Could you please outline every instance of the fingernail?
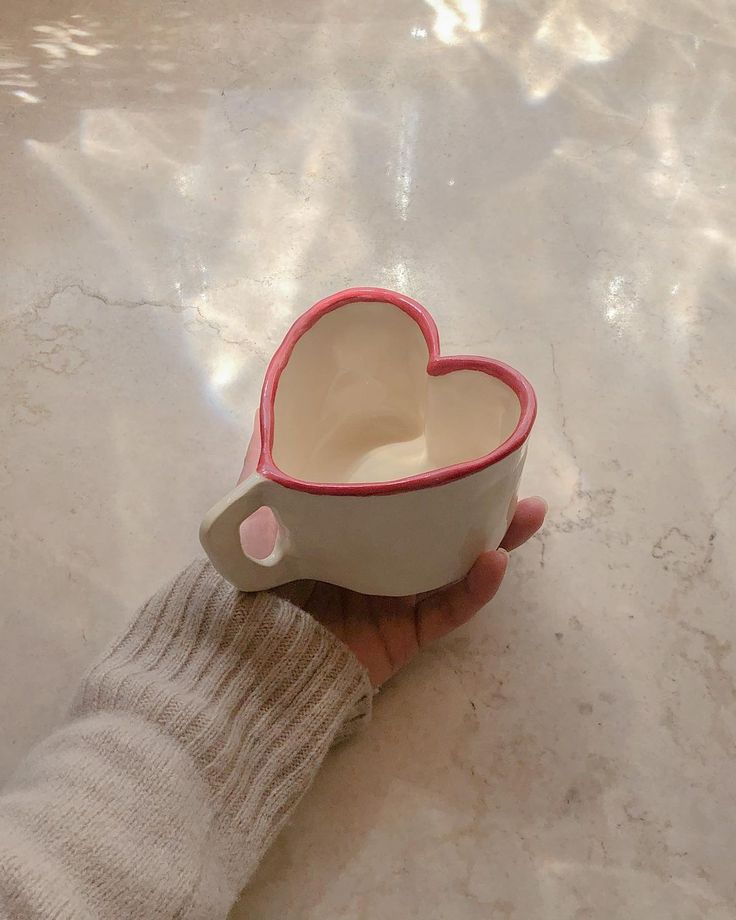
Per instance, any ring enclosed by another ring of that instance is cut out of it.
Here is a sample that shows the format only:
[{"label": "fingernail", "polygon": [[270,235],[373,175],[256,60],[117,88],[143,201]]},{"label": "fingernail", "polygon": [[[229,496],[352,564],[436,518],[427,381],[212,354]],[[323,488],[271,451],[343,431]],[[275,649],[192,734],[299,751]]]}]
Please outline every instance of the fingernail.
[{"label": "fingernail", "polygon": [[541,496],[533,496],[534,499],[542,503],[544,507],[545,513],[546,514],[549,510],[549,505],[546,499]]},{"label": "fingernail", "polygon": [[499,548],[495,551],[498,556],[505,559],[507,563],[508,562],[509,556],[509,554],[507,550],[503,548]]}]

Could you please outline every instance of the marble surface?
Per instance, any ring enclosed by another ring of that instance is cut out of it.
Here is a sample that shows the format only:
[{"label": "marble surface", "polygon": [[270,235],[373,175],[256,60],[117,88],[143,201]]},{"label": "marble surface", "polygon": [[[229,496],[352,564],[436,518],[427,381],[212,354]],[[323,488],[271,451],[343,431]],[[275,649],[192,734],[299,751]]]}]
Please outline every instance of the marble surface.
[{"label": "marble surface", "polygon": [[374,918],[731,920],[736,914],[733,862],[736,828],[734,597],[736,525],[735,291],[736,9],[728,0],[448,0],[187,2],[6,0],[0,13],[0,291],[0,579],[0,776],[63,715],[82,669],[152,589],[196,553],[199,517],[236,477],[265,362],[292,319],[324,293],[359,283],[391,286],[421,299],[437,317],[446,352],[478,351],[509,360],[533,380],[542,404],[525,477],[526,492],[546,494],[552,508],[547,530],[513,558],[507,583],[489,611],[412,666],[379,695],[371,730],[334,754],[234,912],[233,918]]}]

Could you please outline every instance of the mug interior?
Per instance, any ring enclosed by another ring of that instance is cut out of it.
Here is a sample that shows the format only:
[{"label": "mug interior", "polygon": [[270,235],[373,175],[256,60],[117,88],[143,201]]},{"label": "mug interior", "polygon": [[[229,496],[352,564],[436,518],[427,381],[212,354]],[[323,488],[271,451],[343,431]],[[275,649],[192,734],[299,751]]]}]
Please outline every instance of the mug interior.
[{"label": "mug interior", "polygon": [[433,375],[427,373],[429,349],[417,321],[391,303],[365,302],[345,305],[324,315],[299,338],[281,374],[274,402],[273,460],[284,473],[298,480],[323,483],[368,483],[392,481],[473,460],[489,454],[510,437],[522,416],[520,401],[513,389],[497,377],[479,370],[459,370]]}]

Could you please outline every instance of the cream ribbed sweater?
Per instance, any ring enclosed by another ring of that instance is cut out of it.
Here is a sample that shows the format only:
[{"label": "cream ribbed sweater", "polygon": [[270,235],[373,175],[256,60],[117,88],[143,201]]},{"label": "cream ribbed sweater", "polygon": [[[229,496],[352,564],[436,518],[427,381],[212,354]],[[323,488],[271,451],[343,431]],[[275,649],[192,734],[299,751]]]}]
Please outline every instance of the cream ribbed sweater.
[{"label": "cream ribbed sweater", "polygon": [[82,686],[71,720],[30,753],[0,798],[0,918],[44,920],[146,920],[225,917],[248,878],[309,785],[331,744],[369,716],[372,693],[368,676],[351,652],[303,611],[269,594],[239,595],[206,562],[196,562],[145,605],[126,633],[93,669]]}]

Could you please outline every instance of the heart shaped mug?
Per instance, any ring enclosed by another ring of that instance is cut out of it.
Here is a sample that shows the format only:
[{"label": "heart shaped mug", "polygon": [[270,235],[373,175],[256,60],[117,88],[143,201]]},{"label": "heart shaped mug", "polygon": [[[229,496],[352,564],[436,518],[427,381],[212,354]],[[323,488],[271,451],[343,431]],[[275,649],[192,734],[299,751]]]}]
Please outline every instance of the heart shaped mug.
[{"label": "heart shaped mug", "polygon": [[[333,583],[362,593],[399,596],[434,590],[463,577],[481,551],[498,548],[515,510],[517,490],[536,409],[535,391],[520,373],[500,361],[476,356],[441,357],[437,328],[428,311],[408,296],[378,288],[354,288],[322,299],[296,321],[273,356],[266,373],[260,401],[261,450],[256,471],[207,513],[200,528],[201,543],[217,570],[236,587],[247,591],[262,590],[303,577]],[[263,506],[271,507],[280,527],[275,547],[268,557],[259,561],[243,552],[239,531],[243,521]]]}]

